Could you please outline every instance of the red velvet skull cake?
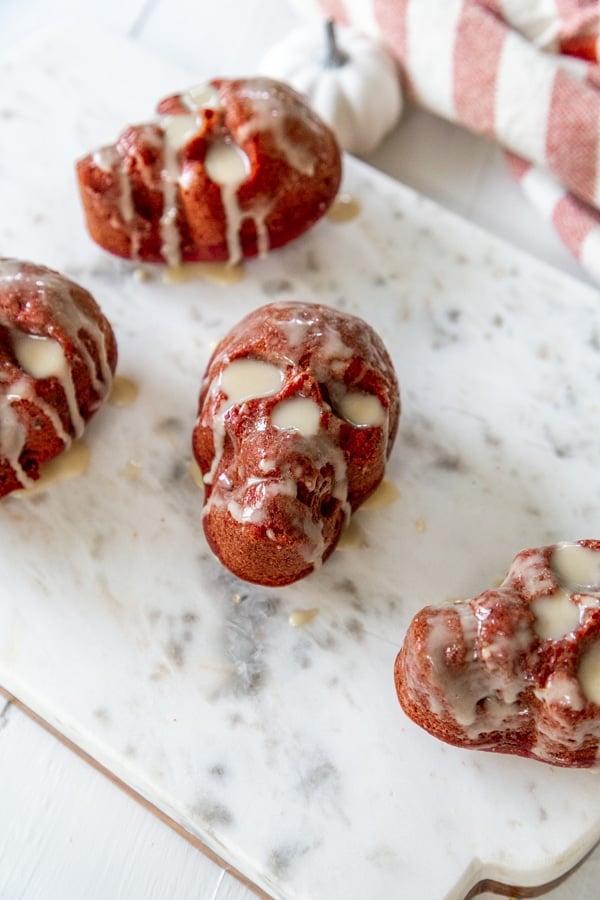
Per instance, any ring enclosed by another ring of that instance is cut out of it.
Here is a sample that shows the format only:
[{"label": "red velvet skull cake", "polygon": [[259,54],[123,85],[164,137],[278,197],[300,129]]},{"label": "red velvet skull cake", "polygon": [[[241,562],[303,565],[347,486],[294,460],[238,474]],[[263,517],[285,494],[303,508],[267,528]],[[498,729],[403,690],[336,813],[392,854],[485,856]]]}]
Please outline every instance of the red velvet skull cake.
[{"label": "red velvet skull cake", "polygon": [[396,688],[401,705],[410,718],[439,739],[458,746],[519,755],[560,766],[585,767],[597,765],[600,743],[600,540],[582,540],[526,550],[516,556],[503,583],[473,599],[422,609],[410,624],[395,666]]},{"label": "red velvet skull cake", "polygon": [[209,545],[223,564],[241,579],[266,585],[285,585],[306,576],[333,551],[346,520],[380,483],[397,429],[400,407],[398,385],[392,362],[379,336],[363,320],[322,305],[295,302],[267,305],[248,315],[221,341],[208,364],[201,391],[198,418],[193,437],[193,450],[206,484],[203,527]]},{"label": "red velvet skull cake", "polygon": [[30,487],[39,477],[41,464],[57,456],[79,436],[110,390],[117,359],[117,347],[112,329],[93,298],[86,290],[58,273],[42,266],[10,259],[0,259],[0,497],[17,489]]},{"label": "red velvet skull cake", "polygon": [[127,128],[115,143],[86,156],[77,163],[77,176],[87,224],[92,239],[109,252],[125,258],[176,265],[183,261],[236,261],[282,246],[307,230],[324,214],[337,193],[341,175],[341,155],[333,134],[296,91],[267,77],[231,80],[217,79],[161,101],[157,121]]}]

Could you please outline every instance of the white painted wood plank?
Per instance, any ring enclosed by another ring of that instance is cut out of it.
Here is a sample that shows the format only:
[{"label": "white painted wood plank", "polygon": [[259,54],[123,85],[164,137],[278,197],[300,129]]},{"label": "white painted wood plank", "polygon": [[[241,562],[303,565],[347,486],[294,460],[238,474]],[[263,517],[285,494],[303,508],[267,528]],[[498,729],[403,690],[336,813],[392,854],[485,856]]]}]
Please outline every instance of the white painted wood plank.
[{"label": "white painted wood plank", "polygon": [[255,900],[255,895],[145,808],[12,705],[2,713],[4,700],[0,698],[0,898],[6,900],[74,900],[81,897],[87,900],[172,900]]},{"label": "white painted wood plank", "polygon": [[196,0],[161,0],[153,8],[145,20],[138,36],[144,45],[186,68],[200,80],[218,76],[232,77],[255,74],[260,60],[268,48],[299,22],[290,4],[284,0],[220,0],[200,3]]},{"label": "white painted wood plank", "polygon": [[155,0],[104,0],[100,3],[83,4],[77,0],[3,0],[0,6],[0,51],[11,47],[37,30],[63,20],[77,19],[86,22],[89,28],[93,29],[96,24],[108,29],[120,35],[129,34],[142,19],[143,13]]},{"label": "white painted wood plank", "polygon": [[[14,707],[9,707],[0,697],[0,897],[5,900],[73,900],[84,897],[88,900],[218,900],[254,900],[254,895],[227,872],[223,871],[166,825]],[[579,869],[561,885],[544,895],[549,900],[583,900],[594,896],[600,876],[600,848],[596,849]],[[487,892],[481,895],[482,900],[490,900],[498,895]]]}]

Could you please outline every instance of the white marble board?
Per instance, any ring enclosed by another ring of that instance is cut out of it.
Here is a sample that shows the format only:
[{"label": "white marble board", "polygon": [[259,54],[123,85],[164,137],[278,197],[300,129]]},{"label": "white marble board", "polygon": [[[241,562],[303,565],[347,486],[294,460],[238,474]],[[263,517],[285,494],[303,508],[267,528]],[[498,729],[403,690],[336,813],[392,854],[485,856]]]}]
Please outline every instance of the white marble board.
[{"label": "white marble board", "polygon": [[[139,399],[129,408],[104,407],[86,433],[92,459],[87,474],[27,499],[11,497],[1,503],[0,685],[276,898],[459,898],[483,876],[531,886],[562,874],[600,837],[599,783],[594,772],[560,770],[530,761],[447,748],[409,723],[395,700],[392,666],[409,618],[422,604],[477,593],[495,582],[521,547],[600,535],[600,490],[597,473],[600,361],[600,299],[594,290],[537,263],[351,158],[345,162],[344,189],[359,201],[362,214],[345,225],[325,220],[291,246],[247,265],[238,285],[219,285],[203,280],[168,286],[159,268],[147,283],[136,280],[133,266],[109,257],[91,243],[83,227],[72,162],[89,149],[113,139],[124,124],[149,118],[157,98],[217,73],[184,73],[120,39],[74,31],[47,33],[0,62],[0,252],[52,265],[90,288],[114,324],[120,345],[120,373],[139,383]],[[293,298],[324,301],[364,316],[384,336],[400,377],[404,409],[388,476],[400,493],[394,504],[356,514],[358,540],[303,583],[275,592],[245,585],[225,573],[207,551],[200,528],[201,496],[189,473],[190,441],[200,379],[213,344],[242,314],[267,301]],[[292,609],[317,606],[320,614],[300,630],[287,622]]]}]

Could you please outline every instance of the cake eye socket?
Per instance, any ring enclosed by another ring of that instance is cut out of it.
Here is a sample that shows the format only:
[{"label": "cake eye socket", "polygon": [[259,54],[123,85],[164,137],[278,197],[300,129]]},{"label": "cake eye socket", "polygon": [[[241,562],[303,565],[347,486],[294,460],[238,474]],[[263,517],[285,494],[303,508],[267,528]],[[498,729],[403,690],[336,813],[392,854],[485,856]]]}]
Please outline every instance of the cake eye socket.
[{"label": "cake eye socket", "polygon": [[278,431],[295,431],[305,437],[312,437],[319,433],[322,408],[312,398],[298,397],[291,397],[278,403],[271,412],[271,422]]},{"label": "cake eye socket", "polygon": [[[347,390],[344,385],[330,384],[321,386],[324,398],[329,404],[336,415],[351,425],[359,428],[382,427],[386,419],[386,411],[376,394],[358,390]],[[323,388],[327,389],[325,395]]]},{"label": "cake eye socket", "polygon": [[271,396],[277,393],[281,389],[284,378],[284,373],[277,365],[253,358],[240,358],[232,361],[221,370],[218,380],[218,385],[221,391],[225,393],[231,405],[250,400]]},{"label": "cake eye socket", "polygon": [[67,370],[67,362],[61,344],[52,338],[29,334],[15,329],[11,335],[11,341],[16,360],[23,370],[32,377],[38,379],[44,379],[54,376],[60,378],[64,376]]},{"label": "cake eye socket", "polygon": [[206,173],[211,180],[222,187],[229,187],[236,188],[244,182],[250,173],[250,162],[245,152],[233,141],[222,138],[209,145],[204,161],[204,166]]}]

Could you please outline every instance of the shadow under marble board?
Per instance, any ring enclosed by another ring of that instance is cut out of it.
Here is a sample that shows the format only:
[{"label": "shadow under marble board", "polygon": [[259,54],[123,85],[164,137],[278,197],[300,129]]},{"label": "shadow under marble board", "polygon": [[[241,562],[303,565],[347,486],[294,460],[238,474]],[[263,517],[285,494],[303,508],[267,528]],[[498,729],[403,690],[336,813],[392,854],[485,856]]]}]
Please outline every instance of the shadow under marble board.
[{"label": "shadow under marble board", "polygon": [[[493,584],[522,547],[600,535],[597,440],[600,321],[596,292],[526,257],[351,158],[345,159],[344,188],[360,205],[360,215],[344,224],[326,219],[285,249],[246,264],[241,281],[227,285],[200,279],[169,285],[158,267],[145,282],[133,277],[136,267],[108,256],[92,244],[84,230],[72,162],[91,148],[111,141],[124,124],[149,118],[156,100],[212,73],[185,73],[112,36],[62,31],[32,41],[0,62],[1,252],[54,266],[92,291],[115,326],[120,349],[119,373],[139,385],[139,398],[127,408],[105,407],[85,435],[92,456],[86,475],[27,498],[10,497],[0,504],[3,582],[0,616],[0,685],[171,818],[276,898],[460,897],[482,877],[530,886],[555,878],[576,862],[600,835],[599,784],[592,772],[561,770],[526,760],[459,750],[440,744],[406,720],[394,697],[393,664],[409,620],[423,604],[474,594]],[[209,554],[201,530],[201,496],[190,474],[190,439],[201,376],[214,342],[247,311],[274,298],[318,300],[363,316],[385,337],[402,385],[403,413],[387,476],[399,494],[393,503],[357,512],[351,538],[321,569],[300,583],[278,591],[252,587],[229,576]],[[308,607],[319,611],[303,628],[290,627],[290,613]]]}]

